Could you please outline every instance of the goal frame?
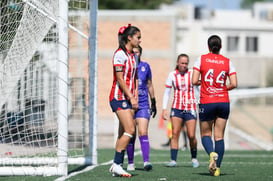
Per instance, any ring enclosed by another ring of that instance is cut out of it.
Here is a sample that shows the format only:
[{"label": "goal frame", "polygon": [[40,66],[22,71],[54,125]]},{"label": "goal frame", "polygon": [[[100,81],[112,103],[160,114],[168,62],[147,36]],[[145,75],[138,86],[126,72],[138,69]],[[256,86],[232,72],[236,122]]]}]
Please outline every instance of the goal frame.
[{"label": "goal frame", "polygon": [[[68,23],[68,0],[57,0],[62,5],[58,7],[59,12],[57,21],[58,33],[59,36],[58,41],[58,83],[57,81],[58,89],[57,93],[58,107],[57,115],[58,123],[58,139],[57,158],[47,157],[11,158],[13,157],[0,158],[0,164],[9,165],[40,165],[38,166],[5,166],[0,168],[0,176],[7,175],[35,175],[50,176],[55,175],[66,176],[68,173],[68,164],[79,165],[93,165],[97,164],[97,89],[96,91],[97,84],[97,54],[96,50],[97,22],[97,8],[98,0],[89,0],[90,24],[90,32],[91,37],[88,37],[83,34],[80,35],[88,39],[90,48],[89,57],[89,105],[88,109],[89,119],[89,153],[84,157],[68,158],[68,91],[69,87],[68,72],[68,29],[70,28],[75,31],[77,30]],[[55,163],[58,166],[48,166]],[[51,18],[45,14],[44,14],[46,18]],[[22,1],[26,2],[28,1],[24,0]]]}]

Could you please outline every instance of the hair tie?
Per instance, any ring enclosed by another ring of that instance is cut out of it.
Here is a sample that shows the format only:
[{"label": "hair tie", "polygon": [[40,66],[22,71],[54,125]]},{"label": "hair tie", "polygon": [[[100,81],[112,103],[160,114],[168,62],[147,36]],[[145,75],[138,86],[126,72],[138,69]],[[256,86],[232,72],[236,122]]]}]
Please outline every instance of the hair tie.
[{"label": "hair tie", "polygon": [[121,34],[123,34],[126,29],[132,25],[130,24],[126,25],[128,26],[124,26],[120,27],[119,32]]}]

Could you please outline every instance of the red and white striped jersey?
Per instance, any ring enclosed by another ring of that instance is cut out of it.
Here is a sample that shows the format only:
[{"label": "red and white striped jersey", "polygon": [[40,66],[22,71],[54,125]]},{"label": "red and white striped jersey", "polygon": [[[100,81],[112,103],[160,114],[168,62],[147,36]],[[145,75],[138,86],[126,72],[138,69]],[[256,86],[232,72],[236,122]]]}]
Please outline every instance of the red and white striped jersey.
[{"label": "red and white striped jersey", "polygon": [[117,100],[123,100],[128,99],[119,85],[118,81],[117,81],[115,73],[115,66],[122,66],[123,68],[123,78],[132,94],[135,95],[135,86],[134,82],[137,71],[137,63],[135,58],[134,53],[130,53],[128,50],[126,53],[121,49],[118,49],[114,54],[112,62],[113,64],[113,83],[109,98],[111,100],[110,101],[114,98]]},{"label": "red and white striped jersey", "polygon": [[229,102],[228,89],[227,91],[226,84],[227,76],[229,76],[236,73],[234,66],[233,66],[231,61],[227,58],[219,54],[208,53],[208,54],[203,55],[198,58],[194,65],[194,69],[200,72],[201,76],[201,87],[200,102],[203,104],[212,103],[225,102]]},{"label": "red and white striped jersey", "polygon": [[196,103],[194,87],[191,83],[192,75],[192,70],[189,70],[183,74],[182,74],[177,70],[170,72],[167,80],[165,86],[168,88],[174,88],[174,92],[172,108],[178,109],[181,110],[192,110],[192,111],[196,110]]}]

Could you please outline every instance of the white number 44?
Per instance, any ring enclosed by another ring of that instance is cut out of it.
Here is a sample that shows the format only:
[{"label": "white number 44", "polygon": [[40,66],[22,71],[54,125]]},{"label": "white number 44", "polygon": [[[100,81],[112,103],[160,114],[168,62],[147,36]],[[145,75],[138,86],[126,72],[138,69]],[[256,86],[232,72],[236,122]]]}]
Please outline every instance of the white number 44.
[{"label": "white number 44", "polygon": [[[210,83],[210,87],[211,86],[213,85],[214,78],[213,80],[214,74],[214,69],[209,69],[205,76],[205,81]],[[221,71],[217,76],[216,79],[216,83],[222,84],[220,85],[223,86],[224,84],[225,71]]]}]

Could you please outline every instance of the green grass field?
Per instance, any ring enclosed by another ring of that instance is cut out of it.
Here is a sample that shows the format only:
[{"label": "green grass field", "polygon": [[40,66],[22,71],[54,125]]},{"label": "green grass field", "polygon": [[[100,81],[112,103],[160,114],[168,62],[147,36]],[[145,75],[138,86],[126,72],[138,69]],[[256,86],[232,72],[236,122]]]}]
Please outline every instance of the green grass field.
[{"label": "green grass field", "polygon": [[[198,157],[200,164],[200,168],[192,168],[191,163],[190,155],[189,151],[179,151],[178,156],[178,166],[174,168],[169,168],[164,165],[169,162],[169,150],[151,150],[150,159],[153,165],[153,170],[149,172],[143,171],[143,164],[141,154],[135,156],[136,171],[130,173],[134,175],[130,178],[112,177],[108,170],[110,167],[110,162],[113,158],[114,153],[114,149],[100,149],[98,152],[98,159],[99,165],[89,171],[78,174],[72,177],[67,178],[68,181],[86,181],[84,180],[93,181],[105,181],[110,180],[117,181],[121,180],[140,181],[140,180],[147,181],[205,181],[210,180],[233,181],[273,181],[273,151],[226,151],[224,159],[221,168],[221,177],[213,177],[208,174],[208,157],[203,150],[199,150]],[[33,176],[19,177],[15,176],[13,177],[0,177],[0,180],[7,180],[22,181],[51,180],[53,181],[59,177],[50,177]],[[83,169],[85,169],[77,166],[69,166],[69,174],[74,173]],[[125,163],[128,161],[125,158]]]}]

